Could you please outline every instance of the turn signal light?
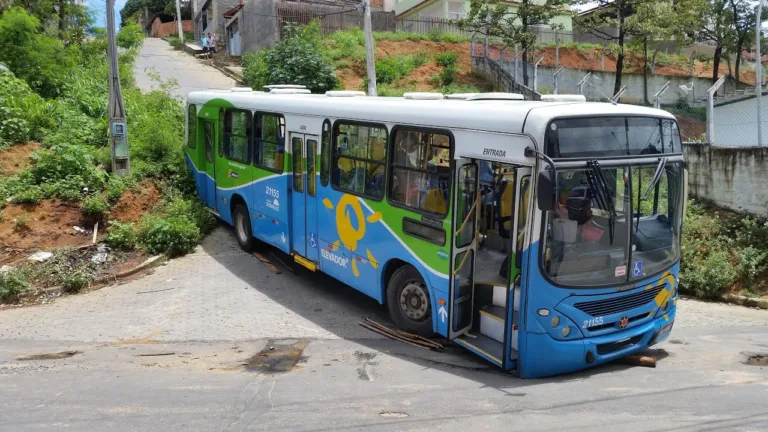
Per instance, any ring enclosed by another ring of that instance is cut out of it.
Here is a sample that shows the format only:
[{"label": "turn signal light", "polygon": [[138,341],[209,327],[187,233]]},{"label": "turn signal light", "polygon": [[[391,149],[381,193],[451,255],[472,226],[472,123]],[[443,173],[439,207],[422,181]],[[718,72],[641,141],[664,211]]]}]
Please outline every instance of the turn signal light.
[{"label": "turn signal light", "polygon": [[543,316],[549,316],[550,312],[548,309],[542,309],[544,308],[537,310],[538,315]]}]

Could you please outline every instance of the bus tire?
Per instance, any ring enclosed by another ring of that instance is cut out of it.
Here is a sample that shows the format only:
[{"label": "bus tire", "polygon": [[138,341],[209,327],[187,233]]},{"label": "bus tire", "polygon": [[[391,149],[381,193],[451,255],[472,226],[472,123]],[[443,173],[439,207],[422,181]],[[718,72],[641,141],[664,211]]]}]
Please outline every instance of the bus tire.
[{"label": "bus tire", "polygon": [[233,226],[237,240],[241,248],[247,252],[250,252],[254,246],[254,238],[253,238],[249,212],[243,204],[236,204],[233,211]]},{"label": "bus tire", "polygon": [[398,328],[429,338],[433,333],[431,306],[428,288],[420,274],[413,266],[406,265],[395,271],[388,283],[387,290],[387,303],[391,319]]}]

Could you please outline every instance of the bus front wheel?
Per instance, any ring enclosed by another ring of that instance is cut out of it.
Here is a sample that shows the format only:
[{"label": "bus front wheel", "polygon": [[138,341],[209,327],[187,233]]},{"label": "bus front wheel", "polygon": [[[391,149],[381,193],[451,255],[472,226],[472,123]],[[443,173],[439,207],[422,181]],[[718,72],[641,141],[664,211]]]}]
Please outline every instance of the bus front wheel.
[{"label": "bus front wheel", "polygon": [[431,312],[431,306],[429,294],[426,284],[418,271],[410,265],[406,265],[395,271],[390,279],[387,289],[387,303],[391,319],[398,328],[426,337],[433,335],[433,326]]},{"label": "bus front wheel", "polygon": [[247,208],[242,204],[236,204],[233,213],[233,224],[236,237],[241,248],[249,253],[253,249],[254,241],[252,234],[250,218]]}]

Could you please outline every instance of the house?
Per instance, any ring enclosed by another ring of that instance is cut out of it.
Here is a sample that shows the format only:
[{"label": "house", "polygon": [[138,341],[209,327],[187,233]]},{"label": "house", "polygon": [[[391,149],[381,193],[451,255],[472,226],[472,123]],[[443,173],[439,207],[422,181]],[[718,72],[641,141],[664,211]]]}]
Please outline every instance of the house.
[{"label": "house", "polygon": [[225,21],[222,15],[225,11],[229,10],[242,2],[242,0],[197,0],[193,2],[193,23],[195,38],[198,42],[203,34],[211,33],[217,39],[217,48],[220,49],[225,46],[224,38],[225,32]]},{"label": "house", "polygon": [[[451,20],[465,18],[468,14],[470,10],[470,0],[396,0],[395,13],[398,20],[438,19]],[[572,12],[564,9],[562,14],[557,16],[553,19],[553,23],[561,25],[563,33],[570,33],[572,30]],[[509,7],[514,9],[521,0],[508,0]],[[533,0],[537,2],[544,3],[544,0]],[[541,26],[545,29],[548,26]]]}]

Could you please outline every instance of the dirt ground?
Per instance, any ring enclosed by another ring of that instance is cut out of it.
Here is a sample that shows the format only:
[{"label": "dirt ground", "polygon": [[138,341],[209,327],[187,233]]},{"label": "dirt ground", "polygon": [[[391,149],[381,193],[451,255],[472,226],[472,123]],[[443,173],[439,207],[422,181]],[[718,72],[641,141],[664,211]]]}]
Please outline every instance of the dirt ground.
[{"label": "dirt ground", "polygon": [[0,174],[5,175],[13,175],[30,166],[31,162],[30,155],[42,146],[38,143],[34,142],[28,142],[30,143],[11,146],[0,150]]},{"label": "dirt ground", "polygon": [[[3,209],[0,221],[0,264],[14,261],[35,251],[77,247],[90,244],[92,240],[92,231],[96,222],[101,222],[97,240],[101,239],[105,230],[105,221],[116,220],[123,222],[137,222],[143,214],[152,209],[160,200],[160,192],[152,182],[145,181],[132,190],[128,191],[117,201],[108,215],[101,221],[86,216],[82,213],[79,203],[59,200],[44,200],[36,204],[9,204]],[[87,232],[78,232],[75,227],[81,228]]]},{"label": "dirt ground", "polygon": [[[424,41],[398,41],[385,40],[376,42],[376,54],[377,58],[412,54],[423,50],[433,57],[441,52],[453,51],[459,54],[458,69],[460,83],[473,84],[479,80],[471,78],[471,47],[469,42],[459,43]],[[560,47],[558,55],[559,65],[574,69],[592,70],[601,71],[601,55],[597,50],[588,51],[572,48]],[[394,84],[414,86],[420,91],[434,90],[427,82],[429,78],[439,72],[442,68],[431,62],[418,68]],[[365,73],[363,65],[352,65],[338,70],[340,80],[346,89],[360,89]],[[656,75],[681,76],[689,76],[690,72],[688,61],[680,64],[657,64],[655,69]],[[624,72],[639,74],[643,69],[643,58],[630,53],[625,60]],[[555,47],[544,47],[536,52],[535,58],[544,57],[541,66],[555,67],[556,62]],[[712,74],[712,62],[703,62],[694,60],[694,75],[701,78],[710,78]],[[604,71],[615,72],[617,59],[614,54],[606,54]],[[748,71],[741,69],[740,74],[743,83],[755,85],[755,75],[753,71]],[[492,44],[489,48],[489,58],[500,58],[502,46]],[[727,62],[720,62],[720,75],[729,74]],[[511,60],[514,56],[513,52],[507,49],[504,54],[506,59]],[[482,43],[476,43],[475,49],[479,54],[484,49]]]}]

